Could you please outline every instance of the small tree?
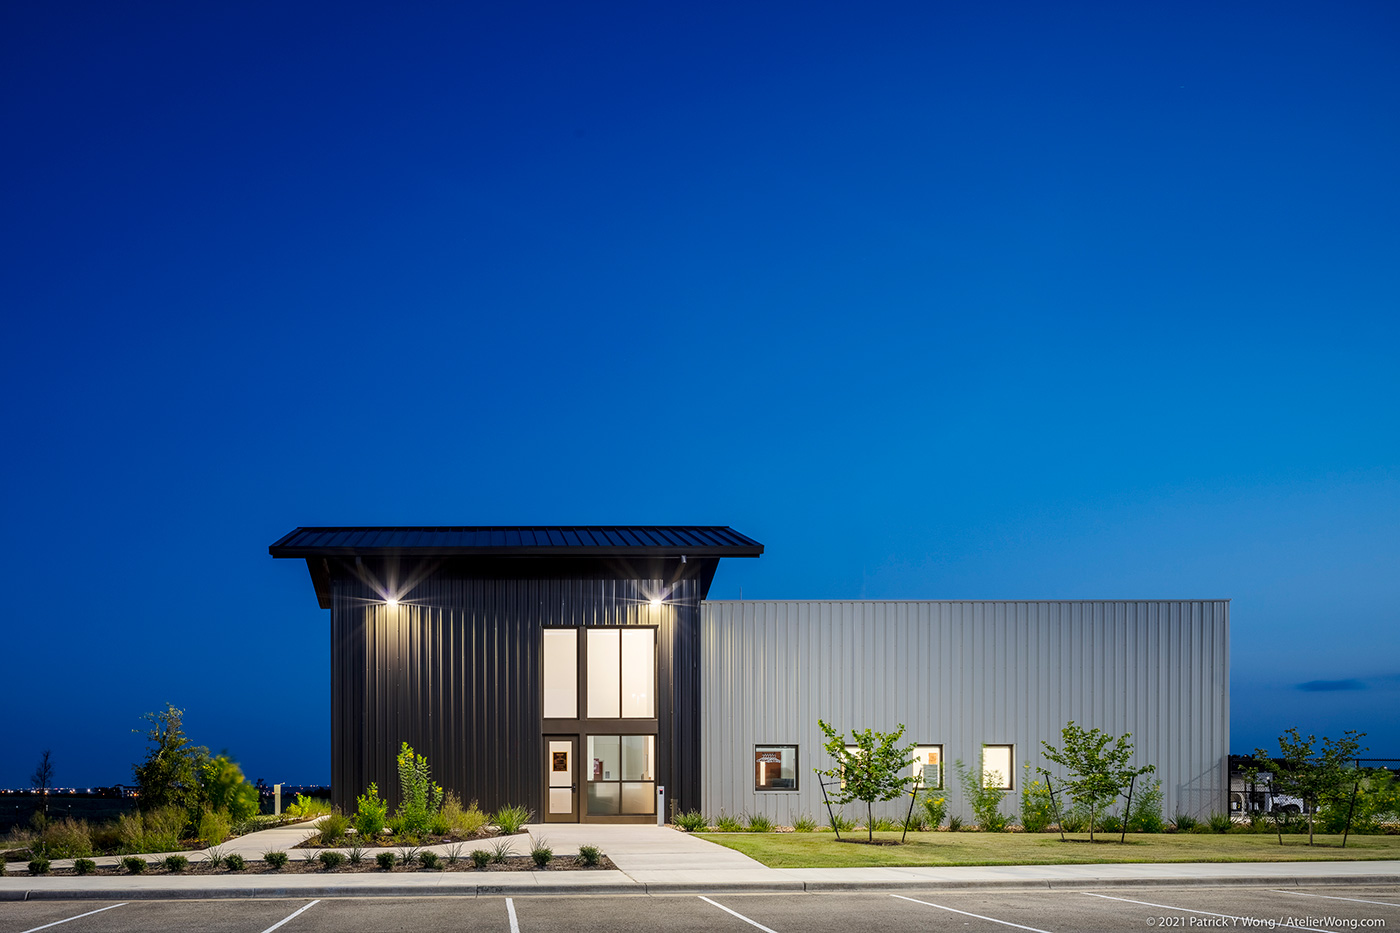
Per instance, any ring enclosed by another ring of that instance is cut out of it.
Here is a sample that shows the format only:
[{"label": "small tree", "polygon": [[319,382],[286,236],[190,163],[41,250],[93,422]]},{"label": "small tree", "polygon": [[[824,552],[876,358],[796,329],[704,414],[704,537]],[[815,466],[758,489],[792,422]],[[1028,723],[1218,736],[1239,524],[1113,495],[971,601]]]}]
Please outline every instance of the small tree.
[{"label": "small tree", "polygon": [[1314,814],[1322,803],[1351,792],[1356,775],[1349,764],[1362,749],[1359,741],[1366,734],[1346,729],[1342,738],[1335,740],[1323,736],[1320,749],[1316,737],[1312,735],[1303,738],[1296,727],[1286,731],[1279,739],[1282,766],[1277,766],[1263,748],[1256,749],[1254,760],[1246,771],[1248,780],[1255,780],[1260,770],[1271,771],[1273,793],[1293,795],[1301,799],[1308,816],[1310,846],[1314,844]]},{"label": "small tree", "polygon": [[[1046,758],[1066,769],[1070,776],[1063,786],[1076,802],[1085,804],[1089,812],[1089,826],[1090,842],[1094,839],[1095,822],[1100,809],[1127,789],[1136,776],[1153,773],[1156,767],[1150,765],[1134,768],[1128,764],[1134,751],[1130,733],[1115,737],[1096,728],[1086,731],[1071,721],[1061,730],[1063,749],[1042,742]],[[1037,768],[1038,772],[1049,778],[1051,774],[1044,768]]]},{"label": "small tree", "polygon": [[900,774],[911,764],[914,743],[900,748],[897,743],[906,729],[902,723],[893,733],[882,733],[869,729],[851,732],[850,749],[844,736],[819,718],[819,726],[827,738],[824,748],[838,762],[834,768],[817,773],[842,781],[840,789],[833,799],[840,805],[857,799],[866,803],[868,840],[873,842],[873,802],[895,799],[903,794],[905,788],[917,780],[913,776]]},{"label": "small tree", "polygon": [[47,821],[48,791],[53,782],[54,768],[51,749],[45,749],[42,753],[38,764],[30,779],[32,784],[41,796],[40,806],[43,819]]},{"label": "small tree", "polygon": [[168,703],[166,711],[147,713],[142,717],[151,724],[146,736],[150,744],[145,760],[132,767],[139,792],[139,808],[147,812],[169,805],[177,806],[196,816],[203,792],[198,778],[208,757],[208,748],[194,746],[183,732],[182,723],[183,711]]}]

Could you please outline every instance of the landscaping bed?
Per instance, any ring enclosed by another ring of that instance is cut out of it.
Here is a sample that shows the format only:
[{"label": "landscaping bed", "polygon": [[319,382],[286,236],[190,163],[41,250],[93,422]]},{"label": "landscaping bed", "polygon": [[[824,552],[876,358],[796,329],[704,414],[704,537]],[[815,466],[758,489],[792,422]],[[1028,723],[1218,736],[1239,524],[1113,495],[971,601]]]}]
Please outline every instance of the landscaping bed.
[{"label": "landscaping bed", "polygon": [[[120,876],[137,878],[190,876],[209,877],[238,877],[298,874],[342,874],[349,873],[410,874],[451,872],[480,874],[506,872],[545,871],[551,872],[615,870],[616,866],[605,856],[601,856],[596,865],[584,865],[574,856],[557,857],[549,861],[541,869],[530,855],[515,855],[477,869],[469,858],[460,858],[454,863],[445,858],[434,868],[428,869],[417,863],[407,866],[397,863],[388,871],[380,868],[370,856],[358,864],[346,863],[327,870],[319,861],[290,861],[282,869],[274,869],[261,862],[249,862],[244,870],[236,871],[196,862],[179,871],[171,871],[153,861],[144,872],[133,875],[120,866],[103,866],[88,872],[87,877],[105,877]],[[51,869],[45,876],[74,877],[79,873],[70,869]],[[31,877],[12,873],[6,877]]]}]

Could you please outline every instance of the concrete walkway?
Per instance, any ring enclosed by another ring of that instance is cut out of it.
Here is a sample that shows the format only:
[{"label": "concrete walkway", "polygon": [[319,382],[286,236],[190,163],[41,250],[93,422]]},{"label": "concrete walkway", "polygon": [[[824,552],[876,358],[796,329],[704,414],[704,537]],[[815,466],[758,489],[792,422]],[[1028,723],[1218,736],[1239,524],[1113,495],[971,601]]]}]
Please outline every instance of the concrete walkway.
[{"label": "concrete walkway", "polygon": [[[1245,863],[1192,863],[1081,865],[773,869],[735,851],[665,827],[582,824],[536,824],[514,839],[514,853],[525,855],[536,842],[546,842],[558,857],[575,855],[581,845],[597,845],[618,866],[616,871],[323,872],[291,874],[256,874],[30,877],[25,863],[11,863],[0,885],[0,900],[64,898],[154,898],[336,896],[591,894],[671,894],[712,892],[820,892],[899,889],[982,888],[1056,889],[1137,885],[1311,885],[1333,883],[1400,885],[1400,861]],[[225,844],[220,850],[257,861],[266,851],[283,851],[312,858],[320,851],[292,849],[315,830],[310,822],[250,834]],[[445,856],[453,844],[425,847]],[[206,851],[185,853],[193,863],[208,855]],[[95,861],[114,865],[117,857],[103,857]],[[72,860],[58,860],[53,867],[68,867]],[[480,845],[464,842],[462,853]]]}]

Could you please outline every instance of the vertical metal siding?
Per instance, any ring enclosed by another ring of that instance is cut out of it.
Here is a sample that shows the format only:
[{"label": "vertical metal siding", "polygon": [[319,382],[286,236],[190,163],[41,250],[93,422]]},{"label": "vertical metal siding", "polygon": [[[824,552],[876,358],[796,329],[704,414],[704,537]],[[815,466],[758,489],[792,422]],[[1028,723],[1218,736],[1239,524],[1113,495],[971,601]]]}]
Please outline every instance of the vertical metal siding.
[{"label": "vertical metal siding", "polygon": [[[1061,727],[1069,720],[1116,734],[1132,732],[1138,763],[1153,763],[1163,784],[1165,814],[1225,812],[1228,762],[1228,600],[1204,601],[714,601],[701,604],[700,623],[702,809],[707,815],[761,813],[784,825],[803,814],[818,817],[822,800],[811,769],[829,766],[816,720],[823,718],[839,729],[907,727],[905,742],[942,743],[953,811],[969,816],[953,776],[954,759],[972,765],[984,743],[1015,745],[1015,789],[1003,809],[1017,812],[1024,765],[1042,765],[1041,741],[1059,745]],[[753,747],[759,744],[798,744],[799,791],[757,793],[753,788]]]},{"label": "vertical metal siding", "polygon": [[[545,625],[586,626],[658,624],[658,777],[682,806],[698,806],[699,595],[698,580],[566,578],[490,579],[436,574],[423,581],[396,607],[387,606],[376,591],[352,576],[334,579],[332,610],[332,791],[334,803],[347,811],[372,780],[395,805],[398,788],[395,757],[402,741],[428,757],[436,782],[489,810],[513,802],[538,810],[542,796],[539,630]],[[668,603],[652,611],[647,594],[669,587]]]}]

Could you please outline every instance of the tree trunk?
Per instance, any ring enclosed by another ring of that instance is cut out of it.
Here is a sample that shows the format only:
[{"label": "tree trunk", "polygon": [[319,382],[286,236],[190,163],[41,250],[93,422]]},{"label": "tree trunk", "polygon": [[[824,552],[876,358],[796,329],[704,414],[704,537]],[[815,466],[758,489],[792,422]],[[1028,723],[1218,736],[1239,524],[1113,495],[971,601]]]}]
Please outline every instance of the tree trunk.
[{"label": "tree trunk", "polygon": [[867,821],[868,841],[873,843],[873,830],[872,826],[873,822],[872,813],[872,806],[871,802],[867,801]]}]

